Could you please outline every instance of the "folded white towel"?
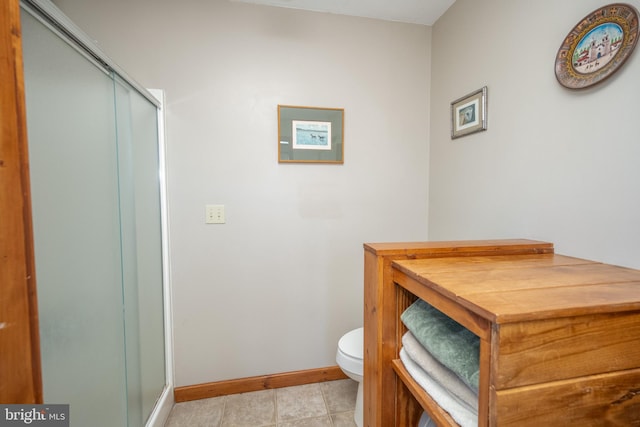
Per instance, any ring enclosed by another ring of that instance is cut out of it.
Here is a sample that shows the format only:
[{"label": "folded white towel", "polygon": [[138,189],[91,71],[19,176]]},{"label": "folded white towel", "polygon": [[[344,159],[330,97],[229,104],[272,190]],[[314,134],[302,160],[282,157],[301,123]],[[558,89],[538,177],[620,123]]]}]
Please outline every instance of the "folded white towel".
[{"label": "folded white towel", "polygon": [[450,414],[453,419],[462,427],[476,427],[478,424],[478,415],[474,414],[456,399],[443,387],[438,382],[434,380],[410,358],[403,347],[400,352],[400,357],[404,365],[408,372],[413,378],[434,400],[443,409]]},{"label": "folded white towel", "polygon": [[474,390],[465,383],[452,371],[441,363],[425,348],[420,343],[410,331],[402,337],[402,343],[409,357],[429,375],[442,386],[447,389],[452,396],[468,407],[468,409],[477,414],[478,410],[478,397]]}]

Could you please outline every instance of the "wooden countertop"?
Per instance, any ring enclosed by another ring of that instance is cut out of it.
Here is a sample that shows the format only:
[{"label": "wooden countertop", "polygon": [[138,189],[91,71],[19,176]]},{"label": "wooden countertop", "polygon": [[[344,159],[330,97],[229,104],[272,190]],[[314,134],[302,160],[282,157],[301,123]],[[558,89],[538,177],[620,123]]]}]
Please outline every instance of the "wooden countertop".
[{"label": "wooden countertop", "polygon": [[551,318],[640,310],[640,271],[551,253],[522,255],[449,257],[401,260],[392,262],[395,268],[409,277],[447,297],[494,323],[504,323]]}]

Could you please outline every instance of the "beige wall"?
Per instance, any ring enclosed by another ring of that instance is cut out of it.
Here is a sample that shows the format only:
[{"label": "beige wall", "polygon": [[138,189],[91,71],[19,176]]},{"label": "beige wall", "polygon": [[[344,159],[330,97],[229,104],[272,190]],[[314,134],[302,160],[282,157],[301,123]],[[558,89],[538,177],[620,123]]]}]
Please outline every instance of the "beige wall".
[{"label": "beige wall", "polygon": [[[429,200],[429,239],[524,237],[553,241],[558,252],[640,268],[640,141],[638,129],[638,96],[640,92],[640,53],[636,51],[619,72],[600,85],[581,91],[571,91],[559,85],[554,74],[555,56],[565,36],[583,17],[605,4],[598,0],[542,1],[514,0],[458,0],[433,27]],[[452,141],[450,137],[449,102],[484,85],[488,85],[488,131]],[[630,0],[631,4],[640,9],[640,0]]]},{"label": "beige wall", "polygon": [[[167,98],[171,247],[175,311],[176,383],[180,385],[334,365],[335,344],[342,333],[362,323],[362,241],[423,240],[427,232],[427,199],[430,240],[511,237],[525,237],[554,241],[559,252],[640,268],[640,199],[638,195],[640,147],[635,115],[639,87],[640,55],[637,51],[616,75],[596,87],[575,93],[557,84],[553,69],[556,52],[567,32],[584,16],[603,4],[596,1],[457,0],[433,28],[216,1],[56,0],[57,4],[132,76],[146,86],[165,89]],[[345,107],[345,165],[277,165],[276,104]],[[486,84],[489,88],[489,130],[453,141],[449,138],[449,102]],[[204,204],[226,204],[227,225],[204,226]]]},{"label": "beige wall", "polygon": [[[215,1],[125,0],[59,0],[55,3],[131,76],[145,86],[167,91],[168,172],[174,318],[176,386],[334,365],[336,346],[340,335],[362,324],[363,242],[427,239],[428,135],[431,27]],[[337,107],[345,108],[345,165],[277,164],[277,104]],[[227,225],[204,225],[204,204],[226,204]]]}]

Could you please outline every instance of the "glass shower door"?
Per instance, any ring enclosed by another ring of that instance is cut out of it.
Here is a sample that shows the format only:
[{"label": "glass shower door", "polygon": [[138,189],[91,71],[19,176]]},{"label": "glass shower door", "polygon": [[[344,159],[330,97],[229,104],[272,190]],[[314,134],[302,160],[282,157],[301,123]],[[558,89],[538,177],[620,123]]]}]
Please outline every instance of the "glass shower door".
[{"label": "glass shower door", "polygon": [[69,403],[72,425],[104,427],[126,425],[126,383],[123,332],[121,252],[115,118],[112,78],[31,15],[23,11],[22,24],[35,253],[39,308],[44,400],[48,403]]},{"label": "glass shower door", "polygon": [[128,402],[130,426],[141,425],[152,410],[165,385],[164,330],[162,280],[163,269],[161,247],[161,212],[157,112],[157,108],[121,79],[115,78],[115,91],[119,162],[120,202],[122,224],[123,274]]}]

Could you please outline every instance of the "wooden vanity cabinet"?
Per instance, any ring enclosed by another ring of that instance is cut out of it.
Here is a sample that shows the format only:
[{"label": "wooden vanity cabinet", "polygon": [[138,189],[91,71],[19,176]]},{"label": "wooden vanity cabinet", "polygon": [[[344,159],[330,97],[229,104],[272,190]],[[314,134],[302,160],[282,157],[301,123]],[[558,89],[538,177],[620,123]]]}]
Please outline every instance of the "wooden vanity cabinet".
[{"label": "wooden vanity cabinet", "polygon": [[417,298],[421,298],[466,327],[480,338],[479,426],[601,425],[626,426],[640,425],[640,271],[555,254],[551,243],[524,240],[479,241],[378,244],[365,244],[364,424],[369,427],[416,426],[424,409],[439,426],[457,425],[408,374],[398,356],[405,328],[398,316]]}]

